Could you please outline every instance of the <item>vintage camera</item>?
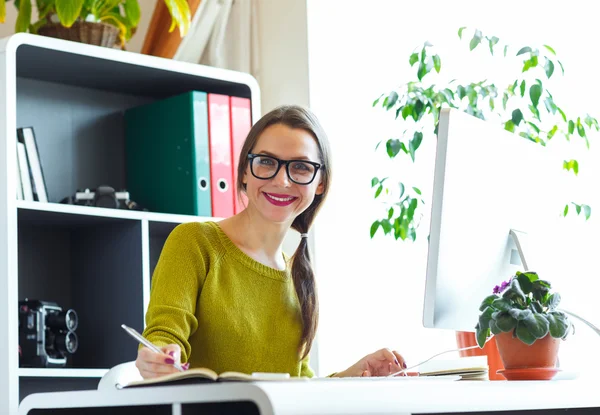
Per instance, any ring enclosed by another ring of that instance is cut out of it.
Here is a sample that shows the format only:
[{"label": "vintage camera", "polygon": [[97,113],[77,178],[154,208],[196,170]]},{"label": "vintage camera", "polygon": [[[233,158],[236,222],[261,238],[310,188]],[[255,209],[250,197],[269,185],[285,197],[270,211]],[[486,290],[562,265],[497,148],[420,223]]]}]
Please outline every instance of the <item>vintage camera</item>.
[{"label": "vintage camera", "polygon": [[78,325],[78,315],[73,309],[64,310],[54,302],[27,299],[19,302],[19,345],[21,353],[20,358],[20,367],[65,367],[67,363],[67,357],[75,353],[78,347],[78,338],[75,331]]},{"label": "vintage camera", "polygon": [[130,194],[126,190],[116,191],[112,186],[102,185],[92,190],[87,188],[82,190],[78,190],[73,196],[65,198],[60,202],[62,203],[109,208],[135,210],[147,210],[142,208],[135,202],[130,199]]}]

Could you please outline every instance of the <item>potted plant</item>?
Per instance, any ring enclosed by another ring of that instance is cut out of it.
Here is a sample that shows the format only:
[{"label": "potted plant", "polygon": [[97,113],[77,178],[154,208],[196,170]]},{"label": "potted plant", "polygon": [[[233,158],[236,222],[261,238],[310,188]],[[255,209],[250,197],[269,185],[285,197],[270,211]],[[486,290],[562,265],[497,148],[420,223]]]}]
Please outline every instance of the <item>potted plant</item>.
[{"label": "potted plant", "polygon": [[500,372],[508,379],[530,379],[545,380],[550,379],[557,373],[556,364],[560,342],[565,339],[574,328],[568,316],[557,308],[561,299],[558,292],[551,293],[551,283],[540,279],[536,272],[517,272],[515,276],[493,289],[493,294],[485,298],[481,303],[479,321],[476,326],[476,337],[479,347],[483,348],[490,335],[494,335],[500,356],[505,367]]},{"label": "potted plant", "polygon": [[[18,11],[18,15],[15,27],[15,32],[27,32],[74,41],[108,47],[119,46],[123,49],[135,32],[141,16],[140,6],[138,0],[35,0],[38,12],[38,20],[32,23],[32,0],[15,0],[14,4]],[[186,0],[164,0],[172,18],[171,32],[177,26],[182,37],[186,34],[191,22],[191,13]],[[0,23],[5,21],[6,0],[0,0]]]},{"label": "potted plant", "polygon": [[[504,43],[497,36],[487,36],[477,29],[470,31],[463,27],[458,30],[458,38],[467,42],[471,53],[491,54],[494,63],[508,65],[506,73],[510,82],[499,84],[487,79],[475,79],[471,82],[444,81],[442,52],[429,42],[425,42],[408,56],[407,63],[415,69],[414,78],[405,80],[390,91],[379,96],[372,104],[388,111],[398,121],[400,134],[383,140],[376,147],[401,164],[406,160],[415,163],[423,142],[435,140],[440,112],[444,108],[457,108],[479,118],[496,122],[504,129],[543,146],[548,145],[552,140],[563,139],[574,142],[579,139],[589,148],[591,135],[600,131],[598,120],[587,113],[579,113],[562,105],[559,96],[551,92],[551,79],[564,74],[564,68],[554,49],[548,45],[514,47]],[[370,231],[372,239],[380,228],[384,234],[402,240],[416,241],[418,230],[429,195],[423,192],[418,184],[392,178],[375,176],[371,181],[375,199],[382,201],[381,216],[371,224]],[[566,202],[560,213],[565,216],[570,213],[585,216],[586,220],[591,216],[591,206],[580,201]],[[561,168],[576,175],[586,167],[566,154]],[[468,61],[461,65],[472,66]],[[479,59],[474,56],[473,65]]]}]

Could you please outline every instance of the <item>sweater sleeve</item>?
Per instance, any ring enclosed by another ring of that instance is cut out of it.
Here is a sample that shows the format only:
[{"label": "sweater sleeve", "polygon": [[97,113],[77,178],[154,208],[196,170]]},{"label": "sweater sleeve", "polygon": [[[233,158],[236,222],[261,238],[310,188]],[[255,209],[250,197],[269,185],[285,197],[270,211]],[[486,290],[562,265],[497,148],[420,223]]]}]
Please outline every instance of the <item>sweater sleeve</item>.
[{"label": "sweater sleeve", "polygon": [[191,352],[191,347],[188,339],[197,330],[198,322],[195,316],[196,304],[201,292],[208,268],[198,242],[198,229],[191,224],[183,224],[176,227],[167,238],[152,278],[150,299],[146,317],[146,327],[143,334],[148,340],[160,347],[173,343],[181,346],[181,362],[187,362]]}]

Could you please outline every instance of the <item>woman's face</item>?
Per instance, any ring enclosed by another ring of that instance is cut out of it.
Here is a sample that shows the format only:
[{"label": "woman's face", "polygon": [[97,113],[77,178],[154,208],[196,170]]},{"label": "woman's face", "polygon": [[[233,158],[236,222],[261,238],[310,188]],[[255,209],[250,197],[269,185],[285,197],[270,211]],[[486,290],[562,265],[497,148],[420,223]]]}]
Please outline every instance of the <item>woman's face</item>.
[{"label": "woman's face", "polygon": [[[314,179],[309,185],[303,185],[295,183],[288,177],[285,164],[281,167],[275,176],[267,180],[259,179],[252,174],[250,167],[251,160],[249,160],[243,180],[246,185],[246,191],[250,205],[254,206],[265,219],[275,223],[292,223],[294,219],[310,206],[316,194],[322,194],[324,189],[321,180],[321,173],[319,169]],[[294,129],[282,124],[274,124],[265,129],[258,139],[251,153],[269,156],[282,160],[294,160],[311,161],[321,164],[317,142],[310,133],[302,129]],[[298,177],[305,177],[313,175],[301,164],[290,163],[290,172]],[[259,173],[258,168],[268,169],[274,167],[271,159],[255,160],[255,173]]]}]

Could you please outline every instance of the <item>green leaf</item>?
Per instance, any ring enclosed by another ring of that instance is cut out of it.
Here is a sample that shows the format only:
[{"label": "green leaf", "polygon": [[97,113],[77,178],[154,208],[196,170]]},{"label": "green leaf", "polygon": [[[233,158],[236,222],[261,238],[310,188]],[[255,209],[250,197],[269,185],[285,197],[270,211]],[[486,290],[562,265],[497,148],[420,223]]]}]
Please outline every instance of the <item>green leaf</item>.
[{"label": "green leaf", "polygon": [[374,108],[377,105],[380,100],[384,95],[385,94],[381,94],[376,100],[375,99],[372,105]]},{"label": "green leaf", "polygon": [[488,328],[489,328],[489,323],[492,318],[492,313],[493,315],[494,311],[491,307],[487,306],[483,311],[479,317],[479,327],[484,330]]},{"label": "green leaf", "polygon": [[510,301],[506,299],[496,297],[496,299],[492,302],[491,306],[496,309],[498,310],[505,311],[509,311],[512,307],[512,305]]},{"label": "green leaf", "polygon": [[527,328],[530,334],[531,334],[538,339],[545,337],[549,331],[549,322],[547,318],[542,314],[532,314],[532,316],[522,321]]},{"label": "green leaf", "polygon": [[547,137],[549,140],[553,138],[553,137],[556,133],[558,131],[558,127],[557,125],[553,125],[555,126],[548,132]]},{"label": "green leaf", "polygon": [[386,150],[389,157],[392,158],[396,157],[399,152],[400,152],[401,148],[401,143],[399,139],[389,139],[386,143]]},{"label": "green leaf", "polygon": [[533,286],[532,291],[533,298],[539,301],[544,301],[544,299],[549,292],[551,286],[547,281],[539,280],[538,280],[533,282]]},{"label": "green leaf", "polygon": [[380,225],[380,222],[378,221],[376,221],[372,223],[370,231],[370,237],[373,238],[378,229]]},{"label": "green leaf", "polygon": [[382,187],[381,183],[376,191],[374,198],[377,198],[381,193],[383,189],[383,185]]},{"label": "green leaf", "polygon": [[542,93],[542,86],[539,84],[535,84],[530,87],[530,97],[534,107],[537,107],[540,97]]},{"label": "green leaf", "polygon": [[379,183],[379,179],[377,177],[373,177],[371,181],[371,187],[373,187]]},{"label": "green leaf", "polygon": [[423,102],[421,100],[417,100],[414,105],[412,114],[414,121],[418,121],[424,114],[424,110],[425,106]]},{"label": "green leaf", "polygon": [[441,69],[441,58],[437,54],[432,57],[434,65],[434,67],[437,73],[439,73]]},{"label": "green leaf", "polygon": [[500,334],[502,332],[498,327],[495,320],[490,320],[489,324],[491,332],[494,335]]},{"label": "green leaf", "polygon": [[555,338],[564,338],[566,335],[569,327],[569,323],[565,315],[559,312],[551,312],[546,316],[549,323],[549,331],[551,336]]},{"label": "green leaf", "polygon": [[534,55],[530,57],[532,58],[525,61],[524,60],[524,65],[522,71],[523,72],[525,72],[532,68],[536,67],[538,64],[538,57]]},{"label": "green leaf", "polygon": [[528,294],[532,291],[533,285],[533,284],[526,275],[521,273],[517,277],[520,286],[524,294]]},{"label": "green leaf", "polygon": [[522,274],[526,276],[529,280],[532,283],[539,280],[539,277],[537,273],[532,271],[526,271],[528,272],[520,273],[522,272],[517,272],[517,276]]},{"label": "green leaf", "polygon": [[399,183],[400,192],[399,197],[399,199],[400,197],[401,199],[405,192],[405,185],[403,183]]},{"label": "green leaf", "polygon": [[552,75],[554,71],[554,63],[550,60],[546,58],[546,62],[544,68],[548,79],[549,78],[552,76]]},{"label": "green leaf", "polygon": [[477,30],[476,30],[474,35],[470,42],[470,46],[469,46],[471,51],[473,50],[481,43],[482,35],[481,31]]},{"label": "green leaf", "polygon": [[483,329],[479,328],[479,323],[476,327],[476,337],[477,343],[481,349],[482,348],[483,348],[486,342],[486,341],[490,334],[490,330],[489,328]]},{"label": "green leaf", "polygon": [[83,6],[84,0],[55,0],[55,6],[58,17],[62,25],[66,27],[71,27],[80,15],[81,10]]},{"label": "green leaf", "polygon": [[556,53],[554,49],[548,45],[544,45],[544,47],[554,55],[556,55]]},{"label": "green leaf", "polygon": [[577,214],[579,215],[581,212],[581,205],[580,205],[573,203],[575,205]]},{"label": "green leaf", "polygon": [[504,57],[508,56],[507,55],[508,49],[508,45],[505,45],[504,50]]},{"label": "green leaf", "polygon": [[573,120],[569,120],[568,125],[568,134],[573,134],[574,132],[575,126],[575,122],[574,124]]},{"label": "green leaf", "polygon": [[582,125],[580,117],[578,117],[577,122],[577,130],[580,137],[585,137],[586,135],[583,125]]},{"label": "green leaf", "polygon": [[390,232],[392,228],[392,226],[389,220],[389,219],[387,220],[381,220],[380,222],[385,234],[388,235]]},{"label": "green leaf", "polygon": [[522,321],[517,322],[516,332],[517,336],[524,344],[530,345],[534,343],[536,339],[534,335],[530,333],[528,329]]},{"label": "green leaf", "polygon": [[499,298],[498,296],[494,294],[495,295],[490,295],[485,298],[482,302],[479,308],[479,311],[483,311],[489,307]]},{"label": "green leaf", "polygon": [[530,305],[530,309],[535,313],[543,313],[543,307],[539,301],[532,301]]},{"label": "green leaf", "polygon": [[519,321],[525,320],[531,317],[534,314],[530,311],[532,310],[526,309],[522,310],[517,308],[513,308],[508,311],[508,312],[512,318],[513,318]]},{"label": "green leaf", "polygon": [[409,59],[409,63],[411,67],[415,64],[414,63],[418,62],[419,58],[419,54],[415,52],[411,54]]},{"label": "green leaf", "polygon": [[505,130],[512,132],[516,131],[515,130],[515,125],[512,120],[508,120],[505,124]]},{"label": "green leaf", "polygon": [[[523,115],[521,110],[519,109],[515,109],[512,113],[511,120],[514,125],[518,126],[523,119]],[[513,130],[511,131],[514,131],[514,127]]]},{"label": "green leaf", "polygon": [[564,210],[563,216],[565,216],[566,217],[568,213],[569,208],[568,204],[566,204]]},{"label": "green leaf", "polygon": [[172,22],[168,32],[172,32],[175,28],[175,27],[179,27],[180,35],[182,38],[186,35],[189,29],[191,22],[191,12],[188,4],[186,0],[164,0],[172,18]]},{"label": "green leaf", "polygon": [[388,212],[388,220],[390,220],[393,216],[394,211],[393,207],[390,207],[389,211]]},{"label": "green leaf", "polygon": [[523,79],[520,85],[520,89],[521,97],[524,97],[525,92],[526,88],[526,83]]},{"label": "green leaf", "polygon": [[21,0],[20,5],[19,3],[18,13],[15,25],[15,32],[26,32],[29,28],[31,20],[32,8],[31,4],[31,0]]},{"label": "green leaf", "polygon": [[562,117],[564,122],[567,122],[567,118],[566,115],[562,109],[558,107],[556,107],[558,112],[560,113]]},{"label": "green leaf", "polygon": [[499,314],[495,321],[496,324],[499,329],[503,332],[508,332],[512,330],[516,327],[517,323],[517,320],[512,317],[509,313],[505,312]]},{"label": "green leaf", "polygon": [[548,301],[547,306],[550,310],[553,310],[557,308],[560,303],[561,299],[561,297],[559,293],[554,293],[549,297]]},{"label": "green leaf", "polygon": [[568,171],[573,170],[573,172],[576,174],[574,175],[578,175],[579,168],[578,165],[578,161],[576,160],[572,160],[566,161],[567,160],[563,161],[563,169]]},{"label": "green leaf", "polygon": [[590,218],[591,214],[591,207],[585,204],[582,205],[582,207],[587,221]]},{"label": "green leaf", "polygon": [[491,55],[495,54],[494,53],[493,49],[496,44],[497,44],[499,40],[500,39],[495,36],[492,36],[494,37],[488,39],[489,45],[489,47]]},{"label": "green leaf", "polygon": [[406,118],[412,114],[413,110],[413,106],[412,104],[408,104],[403,107],[402,108],[402,116],[405,121],[406,119]]},{"label": "green leaf", "polygon": [[396,103],[398,100],[398,93],[395,91],[393,91],[388,95],[386,103],[387,109],[387,110],[391,109]]},{"label": "green leaf", "polygon": [[462,39],[462,35],[463,31],[466,27],[462,27],[458,29],[458,35],[460,39]]},{"label": "green leaf", "polygon": [[414,192],[418,194],[419,195],[423,194],[422,193],[420,189],[416,187],[411,188],[415,191]]},{"label": "green leaf", "polygon": [[130,27],[136,27],[139,23],[141,16],[141,9],[138,0],[125,0],[124,7],[124,12],[127,19],[129,21]]},{"label": "green leaf", "polygon": [[521,48],[517,53],[516,56],[518,56],[525,53],[531,52],[532,50],[529,46]]},{"label": "green leaf", "polygon": [[564,71],[565,73],[564,68],[562,62],[558,60],[559,61],[557,61],[559,65],[561,68],[562,73],[564,76]]},{"label": "green leaf", "polygon": [[422,80],[425,75],[429,72],[425,63],[420,61],[419,66],[417,73],[417,76],[420,82]]},{"label": "green leaf", "polygon": [[414,138],[410,140],[409,145],[409,150],[411,157],[414,163],[415,157],[415,153],[416,151],[419,147],[422,141],[423,135],[421,132],[415,132],[413,137]]}]

